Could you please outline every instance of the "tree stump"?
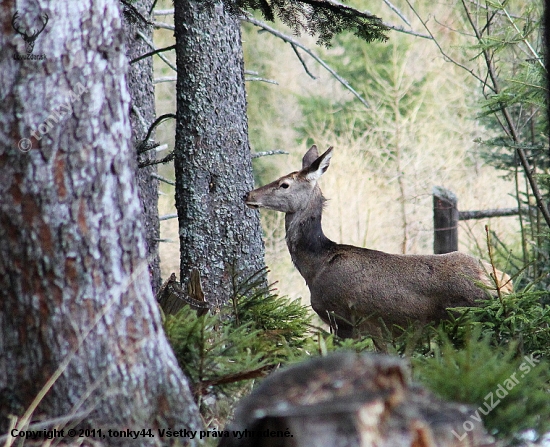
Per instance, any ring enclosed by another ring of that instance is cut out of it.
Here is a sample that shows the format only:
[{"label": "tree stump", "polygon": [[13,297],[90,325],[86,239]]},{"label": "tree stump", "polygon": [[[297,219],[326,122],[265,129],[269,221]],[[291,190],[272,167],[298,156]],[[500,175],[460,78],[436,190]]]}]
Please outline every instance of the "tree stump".
[{"label": "tree stump", "polygon": [[473,410],[465,405],[444,402],[422,388],[410,382],[407,363],[399,358],[374,354],[336,353],[326,357],[318,358],[275,372],[247,397],[242,400],[236,411],[234,421],[226,428],[228,436],[221,440],[219,447],[304,447],[308,446],[347,447],[443,447],[488,446],[494,445],[492,438],[487,435],[481,422],[476,423],[467,433],[463,427]]}]

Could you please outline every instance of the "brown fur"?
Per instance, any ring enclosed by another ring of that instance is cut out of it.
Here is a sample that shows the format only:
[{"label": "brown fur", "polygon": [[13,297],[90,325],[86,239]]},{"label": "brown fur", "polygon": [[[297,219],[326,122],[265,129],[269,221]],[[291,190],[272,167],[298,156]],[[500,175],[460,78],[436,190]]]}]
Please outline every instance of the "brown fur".
[{"label": "brown fur", "polygon": [[348,245],[338,244],[328,239],[322,231],[321,220],[324,199],[317,183],[318,178],[327,170],[332,154],[332,147],[319,157],[314,145],[304,156],[302,170],[287,175],[267,185],[250,192],[246,199],[247,206],[257,208],[261,207],[285,212],[286,241],[293,261],[308,285],[311,295],[311,304],[316,313],[342,337],[353,337],[355,326],[376,338],[381,338],[384,325],[391,330],[395,326],[406,327],[410,322],[423,324],[445,318],[449,307],[476,306],[478,301],[487,298],[487,291],[496,295],[497,284],[502,294],[511,292],[512,284],[508,276],[496,270],[496,283],[492,266],[463,253],[456,252],[440,255],[397,255]]}]

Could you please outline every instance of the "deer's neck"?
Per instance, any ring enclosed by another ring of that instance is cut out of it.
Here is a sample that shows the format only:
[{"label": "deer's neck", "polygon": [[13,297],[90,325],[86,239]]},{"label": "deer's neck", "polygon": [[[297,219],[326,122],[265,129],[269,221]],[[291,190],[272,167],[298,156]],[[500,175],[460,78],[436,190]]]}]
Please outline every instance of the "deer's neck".
[{"label": "deer's neck", "polygon": [[286,241],[293,262],[304,278],[309,285],[329,251],[335,244],[324,235],[321,222],[323,207],[325,200],[322,195],[320,190],[317,186],[306,208],[296,213],[286,213],[285,218]]}]

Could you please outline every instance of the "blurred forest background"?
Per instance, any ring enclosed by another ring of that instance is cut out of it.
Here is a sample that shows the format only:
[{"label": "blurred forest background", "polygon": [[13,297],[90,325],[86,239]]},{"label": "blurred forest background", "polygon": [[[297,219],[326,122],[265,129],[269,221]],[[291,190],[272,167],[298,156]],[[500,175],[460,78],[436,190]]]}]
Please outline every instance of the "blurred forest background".
[{"label": "blurred forest background", "polygon": [[[385,21],[429,37],[422,21],[428,26],[433,39],[390,30],[388,42],[367,43],[348,33],[335,37],[330,48],[316,46],[314,38],[302,35],[296,38],[322,58],[368,102],[368,108],[314,60],[302,52],[309,75],[289,44],[249,23],[242,24],[247,80],[249,132],[252,152],[282,150],[289,154],[257,158],[253,161],[257,186],[299,168],[302,155],[313,142],[323,149],[331,145],[336,148],[330,174],[323,177],[321,186],[328,203],[323,217],[326,236],[336,241],[396,253],[433,253],[432,187],[441,185],[457,194],[459,210],[475,210],[518,207],[518,200],[529,200],[529,189],[517,162],[503,163],[498,150],[487,142],[500,138],[504,131],[492,116],[483,116],[487,106],[481,82],[457,64],[463,64],[484,80],[488,77],[479,42],[475,37],[461,3],[453,1],[416,1],[413,9],[403,0],[393,1],[399,15],[383,2],[354,1],[348,3],[360,10],[367,9]],[[528,217],[513,216],[460,222],[459,250],[487,259],[485,224],[489,225],[495,245],[501,249],[500,268],[510,270],[510,262],[520,269],[533,246],[533,233],[527,234]],[[304,281],[291,263],[284,238],[284,217],[281,213],[262,211],[267,264],[281,294],[309,300],[309,293]],[[495,40],[490,43],[501,78],[520,76],[521,67],[530,55],[525,53],[525,46],[504,17],[493,33]],[[516,1],[507,3],[515,19],[539,49],[542,43],[536,24],[542,13],[542,2]],[[173,241],[161,244],[161,266],[164,279],[178,269],[177,220],[161,222],[161,238]],[[156,83],[157,115],[175,111],[175,83]],[[535,118],[545,120],[544,110],[527,103],[515,118],[525,132],[541,132],[534,128]],[[172,187],[163,184],[159,206],[160,215],[175,213]],[[158,129],[158,140],[173,146],[174,122],[167,122]],[[157,47],[167,46],[174,39],[170,30],[159,30],[154,34]],[[155,77],[172,75],[166,64],[155,57]],[[469,0],[467,6],[482,16],[488,10]],[[173,178],[172,167],[160,167],[160,174]],[[269,24],[289,36],[291,31],[279,23]],[[500,49],[496,47],[499,40],[514,43]],[[450,62],[439,47],[457,63]],[[158,19],[168,22],[173,18],[166,16]]]}]

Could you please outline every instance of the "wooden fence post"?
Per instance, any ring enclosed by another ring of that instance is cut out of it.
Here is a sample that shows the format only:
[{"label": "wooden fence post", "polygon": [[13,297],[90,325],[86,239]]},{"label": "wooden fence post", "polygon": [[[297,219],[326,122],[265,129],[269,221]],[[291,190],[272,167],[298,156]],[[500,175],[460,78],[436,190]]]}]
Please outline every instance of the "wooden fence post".
[{"label": "wooden fence post", "polygon": [[459,214],[457,206],[457,198],[454,193],[442,187],[435,186],[433,189],[434,232],[434,253],[437,254],[449,253],[458,250],[458,226]]}]

